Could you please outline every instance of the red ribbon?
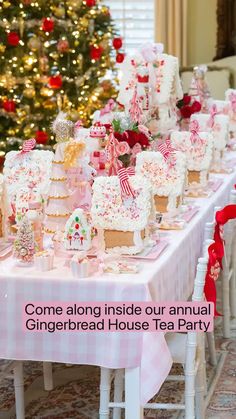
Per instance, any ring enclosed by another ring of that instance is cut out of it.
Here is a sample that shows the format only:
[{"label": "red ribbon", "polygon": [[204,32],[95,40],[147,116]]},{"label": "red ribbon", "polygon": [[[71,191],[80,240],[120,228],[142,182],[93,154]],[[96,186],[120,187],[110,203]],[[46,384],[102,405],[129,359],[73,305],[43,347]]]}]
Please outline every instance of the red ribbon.
[{"label": "red ribbon", "polygon": [[164,142],[158,146],[158,150],[163,156],[164,157],[165,161],[169,159],[170,155],[176,150],[173,147],[169,138],[167,138],[165,142]]},{"label": "red ribbon", "polygon": [[126,168],[120,168],[118,171],[118,176],[120,181],[121,193],[122,197],[132,196],[133,197],[135,196],[134,192],[129,182],[129,177],[135,175],[135,171],[134,168],[130,167]]},{"label": "red ribbon", "polygon": [[207,301],[213,301],[215,308],[215,315],[219,315],[216,310],[216,289],[215,282],[219,275],[220,269],[222,269],[222,261],[225,253],[223,233],[222,228],[228,221],[236,218],[236,205],[232,204],[227,206],[221,210],[216,212],[216,217],[215,215],[216,222],[214,236],[214,243],[210,246],[208,250],[209,254],[209,261],[204,290]]}]

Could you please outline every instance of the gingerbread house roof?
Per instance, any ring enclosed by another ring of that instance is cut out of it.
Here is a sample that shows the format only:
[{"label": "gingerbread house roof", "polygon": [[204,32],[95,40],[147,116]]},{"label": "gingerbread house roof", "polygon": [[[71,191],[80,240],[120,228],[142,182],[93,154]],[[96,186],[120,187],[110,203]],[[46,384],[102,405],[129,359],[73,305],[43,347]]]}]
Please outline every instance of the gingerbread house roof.
[{"label": "gingerbread house roof", "polygon": [[145,151],[137,154],[136,167],[136,173],[141,176],[144,176],[151,182],[153,194],[156,194],[162,196],[167,196],[170,194],[181,195],[185,178],[186,168],[186,158],[184,154],[178,151],[177,151],[167,160],[163,157],[162,153],[153,151]]}]

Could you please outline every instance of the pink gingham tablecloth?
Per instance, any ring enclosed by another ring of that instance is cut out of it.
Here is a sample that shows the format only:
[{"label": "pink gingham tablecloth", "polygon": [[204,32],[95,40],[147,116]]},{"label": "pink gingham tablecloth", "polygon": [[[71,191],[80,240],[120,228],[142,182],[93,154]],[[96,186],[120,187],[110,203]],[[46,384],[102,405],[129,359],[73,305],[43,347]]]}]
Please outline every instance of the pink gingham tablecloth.
[{"label": "pink gingham tablecloth", "polygon": [[0,263],[0,358],[9,359],[49,361],[69,363],[95,365],[111,368],[126,368],[141,367],[141,403],[144,404],[158,391],[168,374],[172,364],[172,360],[163,333],[93,333],[73,333],[63,332],[51,333],[23,332],[21,322],[23,305],[30,301],[40,301],[45,302],[54,301],[70,303],[108,301],[184,301],[191,295],[197,260],[201,253],[203,234],[205,222],[212,219],[214,206],[223,206],[228,202],[230,191],[236,181],[236,172],[229,175],[216,175],[223,179],[223,184],[211,197],[197,199],[200,210],[191,221],[184,230],[167,233],[170,244],[160,257],[155,261],[142,262],[142,268],[139,274],[131,275],[115,275],[109,274],[79,280],[73,278],[68,267],[64,266],[64,261],[58,259],[55,264],[56,269],[42,274],[31,267],[25,268],[16,265],[12,257]]}]

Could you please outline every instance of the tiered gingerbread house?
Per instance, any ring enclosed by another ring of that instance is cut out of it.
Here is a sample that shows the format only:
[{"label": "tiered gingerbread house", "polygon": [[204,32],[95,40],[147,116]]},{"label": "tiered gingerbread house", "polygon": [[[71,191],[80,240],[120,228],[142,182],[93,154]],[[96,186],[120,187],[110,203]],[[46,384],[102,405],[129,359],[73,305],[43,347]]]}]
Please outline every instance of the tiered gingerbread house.
[{"label": "tiered gingerbread house", "polygon": [[102,176],[95,179],[93,187],[93,195],[91,213],[93,226],[98,230],[98,235],[102,248],[108,251],[130,254],[138,253],[144,248],[145,233],[152,208],[152,203],[151,186],[148,180],[143,177],[135,175],[129,177],[129,182],[133,195],[131,196],[123,196],[122,193],[120,181],[118,176],[104,177]]},{"label": "tiered gingerbread house", "polygon": [[140,176],[147,178],[150,182],[152,186],[152,191],[154,198],[156,211],[163,213],[173,210],[179,206],[182,201],[182,197],[184,190],[186,171],[186,159],[184,154],[178,151],[174,153],[167,158],[165,158],[161,152],[149,151],[145,151],[137,154],[136,167],[136,173]]},{"label": "tiered gingerbread house", "polygon": [[67,143],[62,143],[57,145],[55,157],[52,163],[52,173],[50,178],[51,182],[50,188],[48,196],[48,204],[46,209],[45,232],[52,235],[58,232],[64,232],[65,226],[67,220],[71,214],[71,210],[69,202],[69,195],[67,185],[67,178],[64,166],[64,148]]},{"label": "tiered gingerbread house", "polygon": [[127,56],[122,67],[122,78],[120,84],[120,89],[117,101],[124,106],[127,113],[131,111],[131,101],[136,94],[143,113],[143,118],[142,123],[146,123],[151,131],[155,121],[156,121],[155,131],[165,134],[168,130],[176,128],[177,120],[176,101],[182,98],[183,94],[179,74],[179,67],[178,58],[170,55],[158,52],[156,46],[148,44],[146,49],[145,46],[133,56]]}]

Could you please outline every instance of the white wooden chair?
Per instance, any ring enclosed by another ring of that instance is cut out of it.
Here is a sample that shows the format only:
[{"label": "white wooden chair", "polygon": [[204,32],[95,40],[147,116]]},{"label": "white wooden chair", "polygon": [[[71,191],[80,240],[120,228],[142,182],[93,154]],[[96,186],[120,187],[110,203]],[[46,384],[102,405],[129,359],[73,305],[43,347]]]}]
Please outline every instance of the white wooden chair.
[{"label": "white wooden chair", "polygon": [[[169,376],[166,380],[185,381],[185,403],[180,404],[158,403],[147,403],[143,408],[154,409],[161,409],[184,410],[186,419],[203,419],[205,407],[204,398],[205,387],[204,356],[205,348],[203,342],[203,333],[190,332],[186,333],[167,333],[166,338],[174,363],[180,363],[184,365],[184,375],[180,376]],[[113,407],[113,419],[120,419],[121,412],[121,408],[125,408],[127,402],[122,403],[123,385],[123,370],[116,370],[114,384],[114,402],[110,402],[111,370],[106,368],[101,368],[100,395],[100,402],[99,419],[109,419],[109,409]],[[207,256],[198,260],[197,271],[194,284],[194,289],[192,301],[202,301],[208,261],[208,253]]]},{"label": "white wooden chair", "polygon": [[15,398],[16,414],[16,418],[19,419],[24,419],[25,417],[24,398],[24,388],[23,369],[23,365],[22,361],[10,361],[12,362],[6,364],[6,366],[1,369],[0,370],[0,381],[7,378],[15,380],[14,381]]}]

